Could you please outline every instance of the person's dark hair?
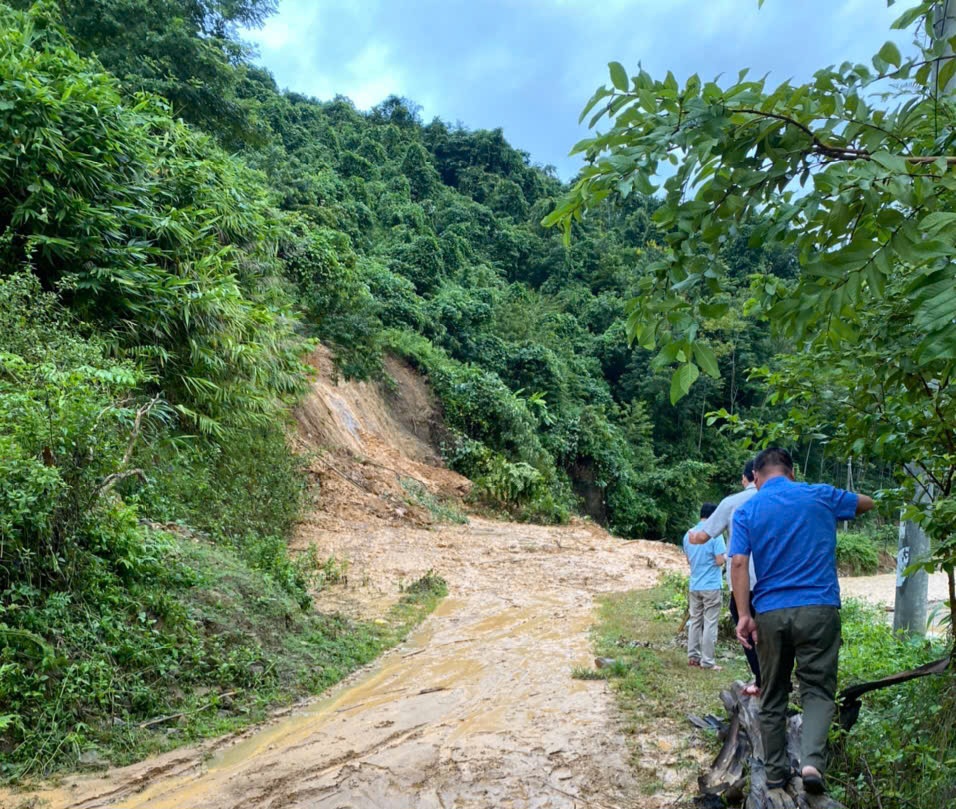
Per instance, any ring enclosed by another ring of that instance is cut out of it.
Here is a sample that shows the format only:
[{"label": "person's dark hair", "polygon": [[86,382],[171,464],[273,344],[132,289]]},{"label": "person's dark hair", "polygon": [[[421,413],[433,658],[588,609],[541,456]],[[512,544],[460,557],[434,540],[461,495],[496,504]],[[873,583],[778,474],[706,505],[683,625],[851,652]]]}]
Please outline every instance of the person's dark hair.
[{"label": "person's dark hair", "polygon": [[715,512],[717,507],[716,504],[708,502],[703,504],[700,510],[700,518],[705,519],[709,517]]},{"label": "person's dark hair", "polygon": [[754,460],[754,472],[760,472],[767,467],[780,468],[788,470],[792,472],[793,468],[793,461],[789,452],[783,448],[775,447],[771,447],[760,452]]},{"label": "person's dark hair", "polygon": [[750,482],[754,482],[754,469],[755,463],[753,459],[749,459],[745,464],[743,470],[743,476]]}]

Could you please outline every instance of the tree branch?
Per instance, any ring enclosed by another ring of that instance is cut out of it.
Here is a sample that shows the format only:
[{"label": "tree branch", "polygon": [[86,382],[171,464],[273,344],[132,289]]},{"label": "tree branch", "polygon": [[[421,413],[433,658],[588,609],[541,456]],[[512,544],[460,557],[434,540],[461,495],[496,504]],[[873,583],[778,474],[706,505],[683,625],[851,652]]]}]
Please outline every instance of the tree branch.
[{"label": "tree branch", "polygon": [[96,496],[100,497],[109,491],[118,483],[130,477],[137,477],[145,482],[149,481],[142,469],[137,468],[108,475],[101,483],[96,492]]},{"label": "tree branch", "polygon": [[[872,153],[865,149],[858,149],[848,146],[833,145],[823,142],[817,134],[805,124],[787,115],[749,108],[737,108],[728,111],[734,113],[747,114],[781,121],[797,128],[806,134],[810,138],[813,148],[813,152],[832,160],[850,161],[855,160],[872,160]],[[930,164],[944,158],[948,165],[956,165],[956,156],[941,155],[929,156],[920,156],[898,155],[910,165],[925,165]],[[850,121],[861,125],[864,122]]]},{"label": "tree branch", "polygon": [[118,467],[118,471],[106,476],[94,492],[91,502],[107,493],[118,483],[130,477],[138,477],[144,481],[148,480],[142,469],[125,470],[132,458],[134,450],[140,434],[143,419],[160,400],[162,394],[156,394],[153,398],[139,408],[136,412],[133,425],[126,449]]}]

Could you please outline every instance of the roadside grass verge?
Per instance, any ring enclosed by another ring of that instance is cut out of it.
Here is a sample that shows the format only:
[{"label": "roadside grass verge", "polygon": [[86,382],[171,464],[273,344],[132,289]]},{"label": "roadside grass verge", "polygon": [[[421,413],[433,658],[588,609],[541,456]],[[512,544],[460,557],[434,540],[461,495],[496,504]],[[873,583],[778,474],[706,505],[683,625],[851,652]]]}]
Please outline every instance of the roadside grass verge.
[{"label": "roadside grass verge", "polygon": [[[956,671],[951,667],[948,672],[865,694],[858,722],[848,734],[831,733],[832,758],[828,775],[832,794],[849,809],[934,809],[956,806]],[[881,678],[943,657],[952,650],[952,638],[912,638],[894,634],[884,611],[863,601],[845,598],[842,612],[843,638],[840,659],[839,688]]]},{"label": "roadside grass verge", "polygon": [[[606,658],[603,668],[575,669],[573,677],[608,680],[624,719],[623,730],[631,749],[634,775],[649,807],[691,807],[697,790],[696,776],[710,765],[720,746],[715,735],[692,727],[686,719],[687,714],[727,716],[718,693],[735,679],[750,679],[746,663],[730,633],[729,617],[723,616],[717,658],[724,671],[713,672],[687,667],[684,635],[677,636],[686,604],[686,577],[671,574],[653,589],[611,595],[601,598],[598,622],[592,631],[595,656]],[[834,731],[831,740],[832,759],[828,776],[832,795],[850,809],[935,809],[956,804],[956,676],[952,671],[865,695],[859,722],[848,735]],[[910,639],[894,634],[882,609],[847,598],[842,611],[843,635],[838,688],[910,669],[945,655],[950,647],[945,639]]]},{"label": "roadside grass verge", "polygon": [[448,592],[443,580],[432,572],[405,587],[401,598],[382,619],[364,621],[302,609],[296,597],[267,575],[252,569],[232,551],[199,539],[164,535],[157,536],[158,567],[154,576],[133,586],[115,586],[95,611],[83,606],[51,612],[49,605],[19,604],[20,610],[36,610],[54,654],[48,662],[32,661],[8,653],[7,678],[12,685],[13,666],[26,686],[37,677],[56,678],[57,703],[31,699],[22,691],[12,707],[24,717],[19,745],[0,750],[0,777],[10,783],[76,769],[94,770],[128,763],[204,738],[225,734],[265,719],[272,710],[328,688],[406,638]]},{"label": "roadside grass verge", "polygon": [[686,603],[686,577],[670,574],[655,588],[605,596],[600,600],[599,619],[592,632],[595,655],[612,659],[603,669],[575,669],[573,676],[583,679],[605,679],[609,681],[624,719],[623,731],[631,751],[633,768],[641,795],[658,795],[668,807],[685,798],[688,806],[696,788],[696,778],[701,767],[710,761],[720,747],[715,735],[693,728],[686,719],[687,714],[725,714],[718,692],[736,679],[749,679],[749,671],[736,643],[726,639],[723,615],[716,661],[724,670],[717,672],[688,667],[685,635],[678,636]]}]

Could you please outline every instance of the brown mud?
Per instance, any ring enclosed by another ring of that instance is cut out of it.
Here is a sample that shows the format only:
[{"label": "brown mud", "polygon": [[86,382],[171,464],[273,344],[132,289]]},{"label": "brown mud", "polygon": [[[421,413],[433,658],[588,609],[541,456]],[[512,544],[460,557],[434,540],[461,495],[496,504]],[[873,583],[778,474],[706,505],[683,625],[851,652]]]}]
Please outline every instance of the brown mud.
[{"label": "brown mud", "polygon": [[677,796],[638,796],[612,695],[606,682],[571,679],[573,667],[593,665],[589,636],[596,594],[652,586],[662,571],[684,566],[678,548],[649,542],[624,542],[589,523],[544,527],[471,517],[466,525],[442,523],[407,491],[410,478],[435,497],[461,498],[470,482],[439,465],[435,443],[441,436],[440,419],[427,387],[403,364],[391,360],[387,369],[395,386],[330,382],[327,355],[318,352],[313,361],[320,373],[312,396],[298,409],[298,445],[307,456],[319,491],[315,507],[298,531],[294,546],[347,563],[346,581],[317,593],[317,607],[379,617],[400,596],[400,588],[431,569],[447,579],[450,595],[404,644],[322,697],[299,706],[259,728],[95,776],[70,776],[60,786],[29,795],[0,795],[1,804],[78,809],[109,807],[161,809],[432,809],[522,807],[631,809],[671,802]]}]

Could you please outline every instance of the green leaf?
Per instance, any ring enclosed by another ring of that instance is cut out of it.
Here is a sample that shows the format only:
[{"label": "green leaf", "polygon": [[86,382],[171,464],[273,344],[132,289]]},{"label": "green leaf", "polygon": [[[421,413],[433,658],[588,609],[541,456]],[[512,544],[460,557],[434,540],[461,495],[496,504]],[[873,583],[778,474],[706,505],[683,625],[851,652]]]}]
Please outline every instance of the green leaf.
[{"label": "green leaf", "polygon": [[670,391],[670,400],[672,405],[675,404],[689,392],[690,388],[699,376],[700,372],[698,367],[694,363],[689,363],[682,366],[674,372],[671,382]]},{"label": "green leaf", "polygon": [[716,319],[723,316],[728,312],[730,307],[728,303],[703,303],[699,305],[699,310],[702,316],[707,318]]},{"label": "green leaf", "polygon": [[879,151],[874,153],[870,158],[877,164],[890,171],[902,174],[908,173],[908,165],[906,161],[902,156],[883,151]]},{"label": "green leaf", "polygon": [[891,24],[891,28],[895,30],[901,30],[907,28],[914,22],[921,17],[927,14],[928,10],[933,4],[924,2],[906,11],[901,15]]},{"label": "green leaf", "polygon": [[604,85],[595,92],[582,111],[577,122],[581,124],[598,102],[612,94]]},{"label": "green leaf", "polygon": [[956,76],[956,59],[950,58],[944,61],[939,69],[938,78],[937,82],[939,87],[949,87],[954,76]]},{"label": "green leaf", "polygon": [[716,357],[712,349],[705,344],[695,343],[693,347],[694,358],[702,370],[710,376],[714,378],[719,378],[720,374]]},{"label": "green leaf", "polygon": [[899,49],[895,43],[887,41],[878,52],[878,56],[886,62],[898,68],[902,62],[902,58]]},{"label": "green leaf", "polygon": [[608,64],[611,80],[615,88],[622,92],[627,92],[629,88],[629,84],[627,72],[619,62],[614,61]]},{"label": "green leaf", "polygon": [[920,230],[926,232],[928,236],[932,238],[945,228],[956,223],[956,213],[950,212],[934,212],[924,217],[920,220],[918,225]]}]

